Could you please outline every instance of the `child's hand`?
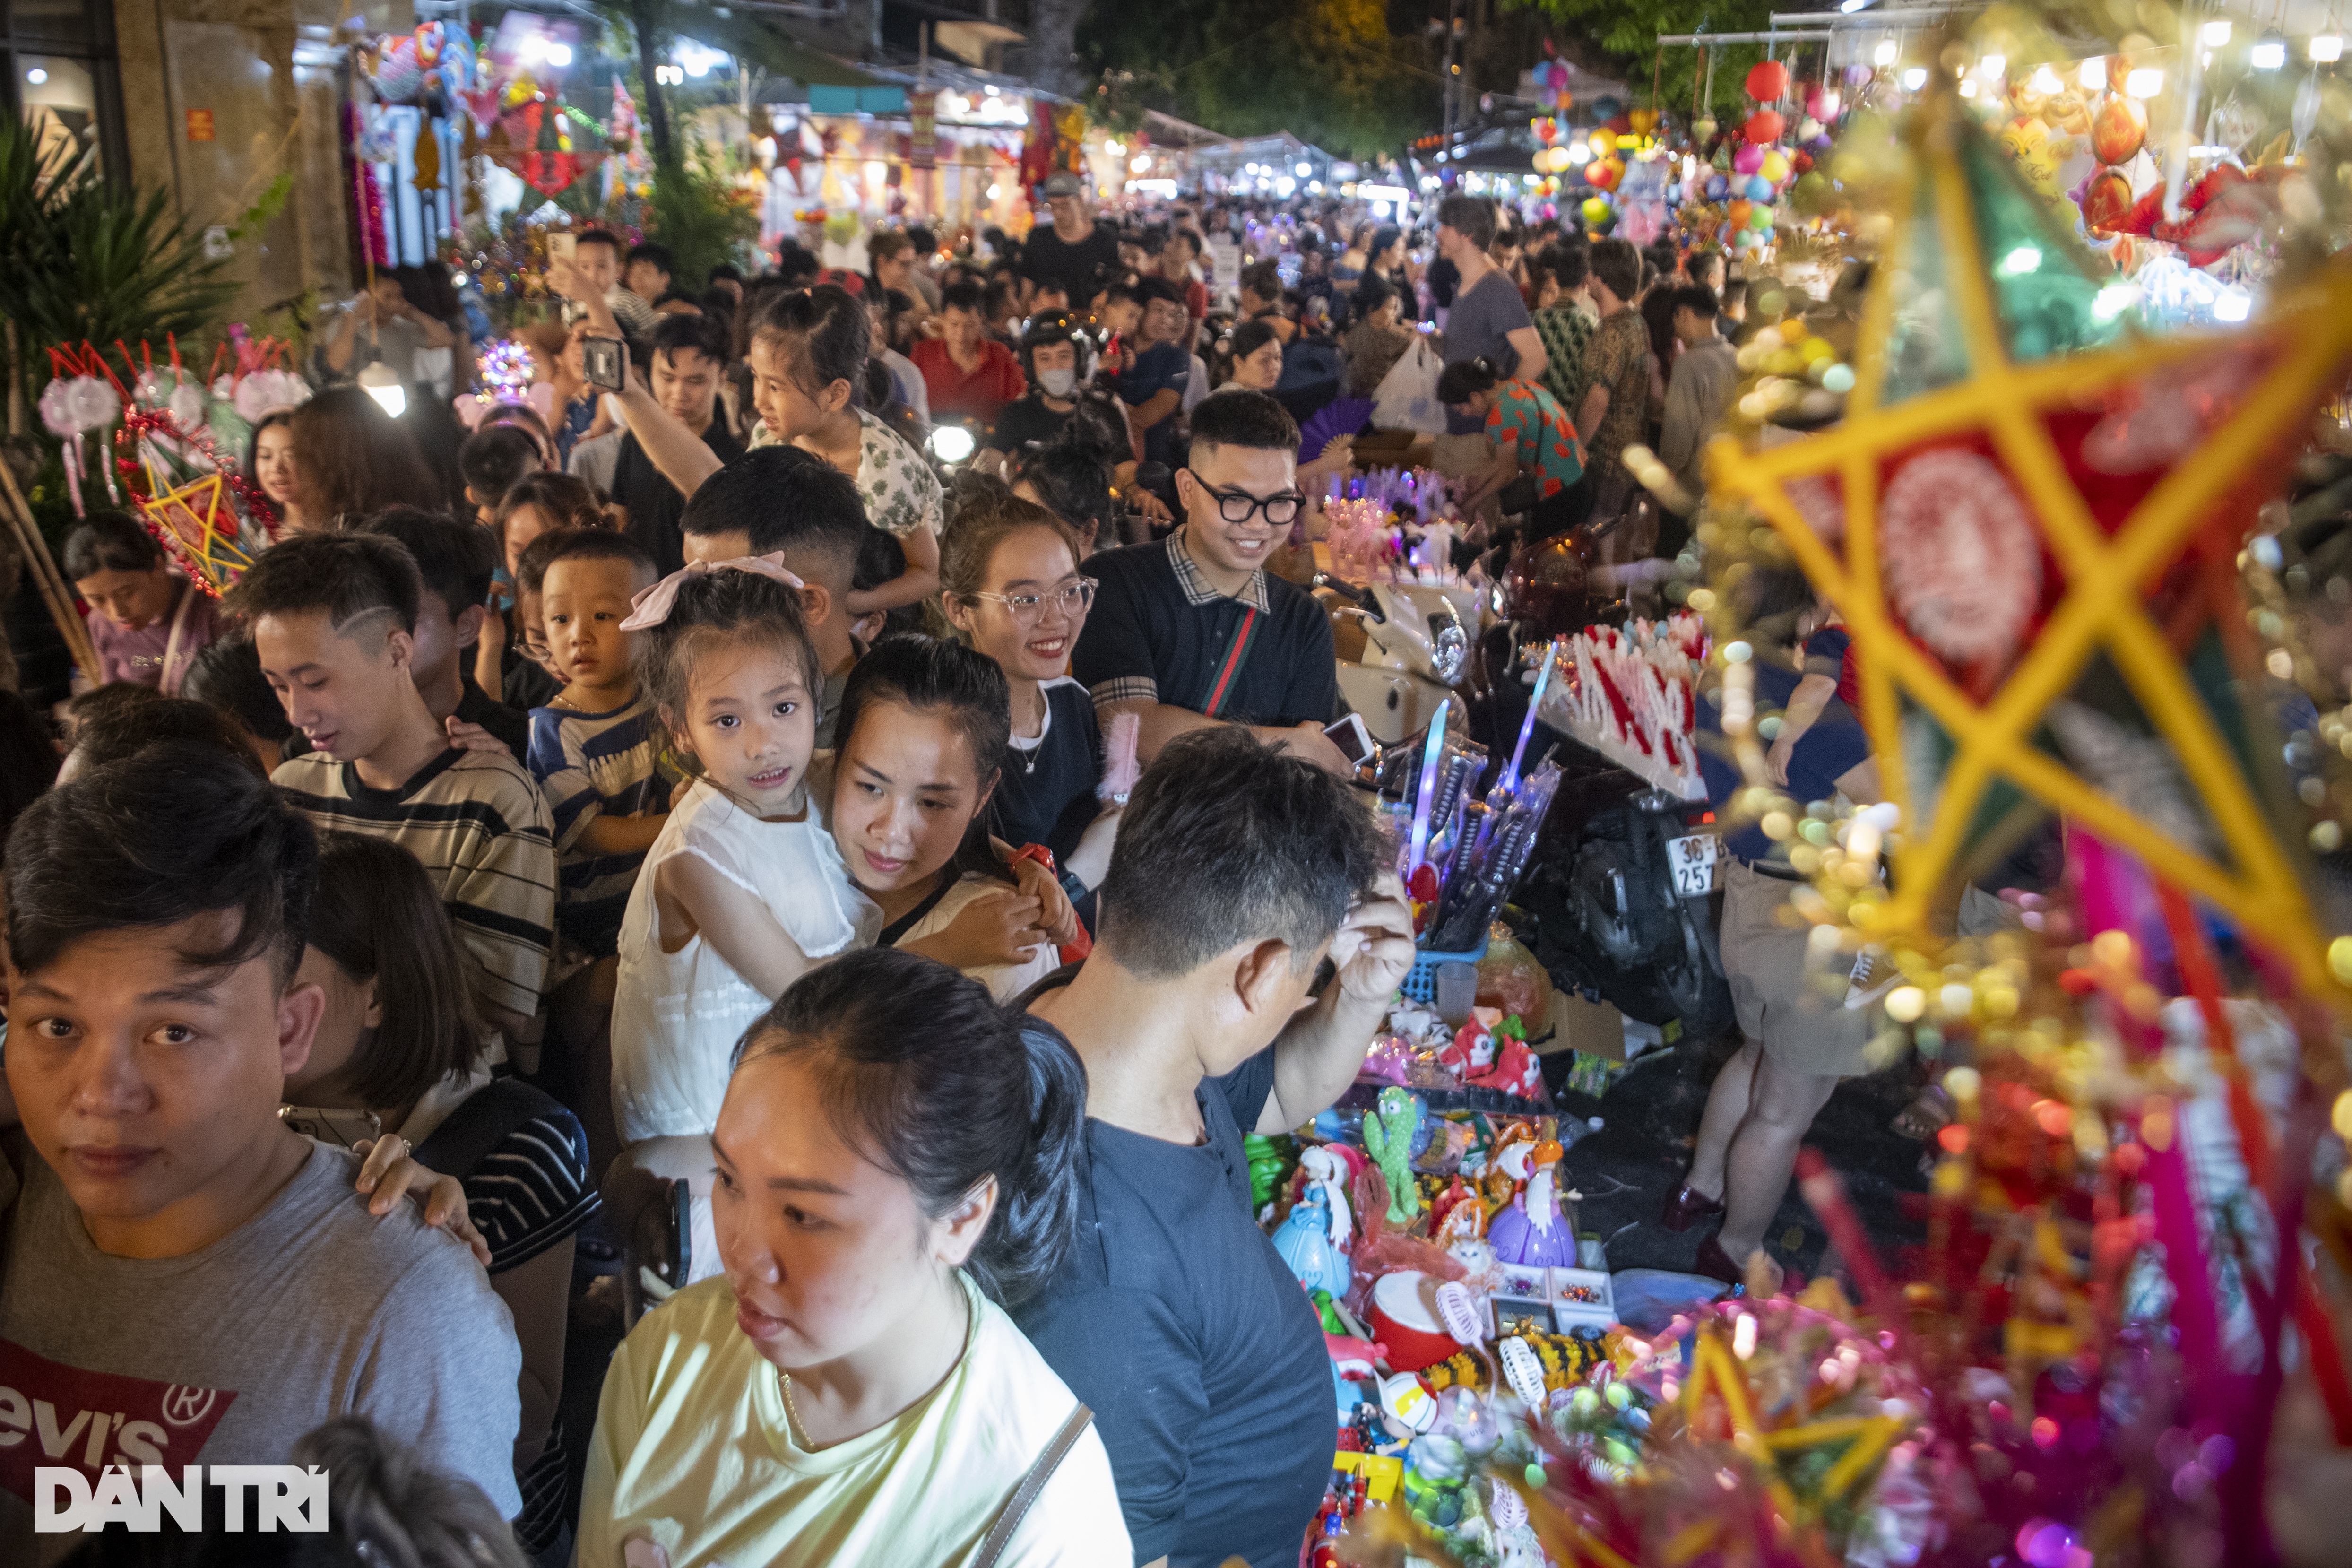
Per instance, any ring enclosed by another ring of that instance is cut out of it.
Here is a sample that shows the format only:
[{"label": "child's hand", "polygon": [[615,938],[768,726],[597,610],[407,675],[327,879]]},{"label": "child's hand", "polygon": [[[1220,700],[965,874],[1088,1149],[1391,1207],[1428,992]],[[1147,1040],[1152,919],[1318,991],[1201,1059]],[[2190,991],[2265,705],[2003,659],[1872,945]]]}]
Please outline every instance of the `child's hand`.
[{"label": "child's hand", "polygon": [[983,895],[970,901],[945,929],[921,942],[921,950],[959,970],[1025,963],[1033,958],[1036,948],[1050,939],[1041,921],[1043,907],[1039,899],[1007,890]]},{"label": "child's hand", "polygon": [[1024,898],[1036,900],[1041,913],[1036,924],[1060,947],[1076,942],[1079,927],[1074,909],[1055,875],[1033,858],[1017,861],[1011,868]]},{"label": "child's hand", "polygon": [[498,753],[511,756],[510,748],[482,727],[458,719],[453,714],[445,723],[451,744],[460,750]]}]

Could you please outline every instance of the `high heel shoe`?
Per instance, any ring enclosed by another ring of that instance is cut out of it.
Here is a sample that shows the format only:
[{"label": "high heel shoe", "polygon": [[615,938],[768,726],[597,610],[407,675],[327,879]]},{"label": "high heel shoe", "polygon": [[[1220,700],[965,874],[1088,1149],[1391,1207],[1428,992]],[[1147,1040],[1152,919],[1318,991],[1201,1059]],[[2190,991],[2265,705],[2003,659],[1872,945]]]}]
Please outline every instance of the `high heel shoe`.
[{"label": "high heel shoe", "polygon": [[1714,1216],[1724,1212],[1720,1198],[1708,1198],[1686,1184],[1678,1188],[1668,1200],[1664,1211],[1661,1223],[1669,1232],[1683,1233],[1698,1220]]},{"label": "high heel shoe", "polygon": [[1738,1286],[1743,1284],[1743,1274],[1722,1247],[1717,1237],[1711,1235],[1699,1245],[1692,1272],[1719,1279],[1728,1285]]}]

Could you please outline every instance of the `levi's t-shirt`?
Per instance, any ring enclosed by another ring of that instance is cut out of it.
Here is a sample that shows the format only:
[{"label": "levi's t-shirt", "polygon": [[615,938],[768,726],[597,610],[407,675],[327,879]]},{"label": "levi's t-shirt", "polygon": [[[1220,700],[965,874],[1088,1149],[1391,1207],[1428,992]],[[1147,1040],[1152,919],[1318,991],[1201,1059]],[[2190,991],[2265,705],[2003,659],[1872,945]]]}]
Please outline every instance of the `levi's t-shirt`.
[{"label": "levi's t-shirt", "polygon": [[0,1563],[55,1564],[85,1539],[80,1533],[33,1534],[32,1489],[36,1467],[76,1467],[94,1485],[103,1466],[164,1467],[284,1464],[299,1437],[335,1416],[362,1415],[425,1467],[473,1482],[508,1519],[521,1511],[514,1468],[520,1357],[508,1310],[465,1245],[426,1226],[413,1203],[378,1219],[352,1186],[360,1162],[348,1152],[315,1143],[296,1175],[253,1218],[205,1248],[179,1258],[128,1259],[100,1251],[57,1173],[14,1132],[5,1149],[23,1184],[7,1223],[5,1273],[0,1273]]}]

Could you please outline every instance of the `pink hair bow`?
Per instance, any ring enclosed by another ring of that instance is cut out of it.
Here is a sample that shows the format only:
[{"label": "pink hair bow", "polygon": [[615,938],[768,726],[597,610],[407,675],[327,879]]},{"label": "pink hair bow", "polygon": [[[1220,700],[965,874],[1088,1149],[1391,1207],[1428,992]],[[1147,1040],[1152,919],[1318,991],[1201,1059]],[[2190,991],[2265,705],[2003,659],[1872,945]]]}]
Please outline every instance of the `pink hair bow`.
[{"label": "pink hair bow", "polygon": [[732,569],[761,575],[797,590],[804,586],[803,580],[783,566],[783,554],[779,552],[761,556],[745,556],[719,562],[693,562],[632,597],[633,613],[620,624],[623,630],[644,630],[667,621],[682,585],[688,578]]}]

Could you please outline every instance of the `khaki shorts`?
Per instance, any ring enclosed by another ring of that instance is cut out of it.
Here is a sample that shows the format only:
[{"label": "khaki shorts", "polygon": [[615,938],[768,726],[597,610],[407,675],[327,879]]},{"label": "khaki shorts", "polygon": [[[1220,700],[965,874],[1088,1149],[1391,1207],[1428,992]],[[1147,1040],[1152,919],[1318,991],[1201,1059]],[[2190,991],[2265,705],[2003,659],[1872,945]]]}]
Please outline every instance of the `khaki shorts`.
[{"label": "khaki shorts", "polygon": [[1852,962],[1841,953],[1823,963],[1810,959],[1807,922],[1781,923],[1780,913],[1800,884],[1767,876],[1727,854],[1721,865],[1724,898],[1719,940],[1722,959],[1741,1031],[1784,1068],[1822,1076],[1853,1077],[1868,1072],[1865,1056],[1875,1008],[1843,1006]]}]

